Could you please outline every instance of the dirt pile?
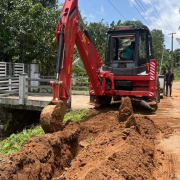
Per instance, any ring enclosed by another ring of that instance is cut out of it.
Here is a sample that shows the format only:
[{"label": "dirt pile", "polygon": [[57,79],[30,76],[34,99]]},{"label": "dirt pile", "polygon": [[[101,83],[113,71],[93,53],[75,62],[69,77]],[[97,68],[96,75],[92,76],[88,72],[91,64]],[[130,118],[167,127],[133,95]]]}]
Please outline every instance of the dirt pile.
[{"label": "dirt pile", "polygon": [[132,103],[131,102],[130,98],[126,97],[122,97],[122,103],[119,109],[119,121],[122,122],[126,121],[133,113]]},{"label": "dirt pile", "polygon": [[[109,180],[111,179],[116,180],[136,180],[153,179],[152,171],[155,167],[154,160],[154,139],[158,130],[153,121],[146,117],[134,115],[129,105],[131,112],[126,118],[126,121],[119,121],[120,114],[113,112],[104,113],[93,117],[80,123],[71,122],[65,126],[63,131],[52,134],[48,134],[38,137],[34,137],[26,141],[19,152],[10,156],[0,164],[0,179],[11,179],[15,180],[26,179],[40,180],[38,179],[48,180],[53,178],[53,180],[100,180],[104,179]],[[122,110],[126,108],[126,105]]]},{"label": "dirt pile", "polygon": [[79,123],[69,123],[63,131],[52,134],[41,135],[40,137],[33,137],[24,142],[21,149],[18,153],[11,155],[7,158],[1,161],[0,168],[0,180],[15,180],[30,179],[35,180],[39,179],[48,180],[52,178],[53,176],[57,176],[63,172],[66,167],[69,167],[72,160],[75,157],[78,146]]}]

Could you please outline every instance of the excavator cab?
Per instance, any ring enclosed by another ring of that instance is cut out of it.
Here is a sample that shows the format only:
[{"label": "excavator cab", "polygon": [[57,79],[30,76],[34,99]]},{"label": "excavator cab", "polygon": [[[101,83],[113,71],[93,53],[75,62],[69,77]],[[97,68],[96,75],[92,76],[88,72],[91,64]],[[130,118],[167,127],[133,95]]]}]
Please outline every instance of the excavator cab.
[{"label": "excavator cab", "polygon": [[[126,26],[124,27],[118,27],[110,29],[107,32],[107,43],[106,54],[105,65],[102,67],[103,71],[109,71],[115,75],[116,76],[123,75],[127,75],[131,76],[140,74],[146,71],[146,63],[150,63],[150,59],[152,59],[152,40],[150,32],[147,26]],[[132,54],[129,54],[129,58],[123,59],[121,52],[130,46],[133,41],[135,45],[134,49],[130,52]]]}]

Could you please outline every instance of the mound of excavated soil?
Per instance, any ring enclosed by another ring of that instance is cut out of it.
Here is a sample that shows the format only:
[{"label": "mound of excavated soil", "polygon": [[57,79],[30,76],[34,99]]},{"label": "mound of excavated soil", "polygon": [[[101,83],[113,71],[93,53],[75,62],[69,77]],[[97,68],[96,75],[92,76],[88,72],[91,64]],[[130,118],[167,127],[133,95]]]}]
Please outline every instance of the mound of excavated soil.
[{"label": "mound of excavated soil", "polygon": [[64,130],[56,133],[43,135],[39,137],[33,137],[23,143],[21,150],[17,153],[9,156],[8,158],[4,159],[0,165],[0,179],[5,180],[20,180],[24,179],[41,180],[49,180],[53,178],[55,180],[111,180],[139,180],[150,179],[153,177],[152,172],[155,166],[154,161],[154,139],[158,131],[158,129],[152,120],[146,117],[130,114],[126,122],[119,122],[119,117],[118,113],[112,112],[97,115],[81,123],[71,122],[65,126]]}]

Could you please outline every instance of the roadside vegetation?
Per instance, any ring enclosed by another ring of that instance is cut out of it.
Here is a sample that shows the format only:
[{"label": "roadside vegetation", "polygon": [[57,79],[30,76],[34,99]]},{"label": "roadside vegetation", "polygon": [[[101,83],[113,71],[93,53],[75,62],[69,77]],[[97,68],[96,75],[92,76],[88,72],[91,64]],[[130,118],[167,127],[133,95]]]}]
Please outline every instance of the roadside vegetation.
[{"label": "roadside vegetation", "polygon": [[[31,129],[25,129],[21,132],[17,134],[13,134],[9,137],[0,142],[0,155],[6,154],[10,154],[15,153],[20,149],[22,143],[29,138],[33,136],[39,136],[43,134],[44,134],[44,132],[41,126],[37,125],[39,126],[32,127]],[[68,120],[75,121],[79,121],[85,116],[89,115],[90,111],[86,109],[83,109],[79,110],[73,110],[67,113],[66,114],[64,118],[64,122],[67,122]]]},{"label": "roadside vegetation", "polygon": [[[1,61],[17,63],[30,63],[35,62],[39,64],[40,68],[40,74],[44,76],[54,76],[55,74],[57,53],[56,40],[56,36],[55,32],[57,24],[62,7],[63,4],[58,4],[56,0],[19,0],[13,1],[5,0],[0,2],[0,35],[1,39],[0,44],[0,57]],[[106,43],[107,37],[106,32],[108,28],[120,26],[139,25],[143,25],[142,21],[130,21],[128,20],[123,22],[120,20],[117,22],[108,23],[103,19],[99,22],[92,22],[88,23],[85,16],[83,20],[88,31],[92,42],[99,54],[103,62],[105,61]],[[153,29],[151,32],[153,41],[154,53],[154,58],[158,59],[158,69],[159,69],[163,51],[164,48],[164,54],[163,63],[168,68],[171,64],[171,50],[164,47],[165,37],[162,30],[157,29]],[[72,76],[76,76],[81,77],[87,76],[86,70],[85,70],[76,46],[75,46],[74,50],[72,72]],[[174,50],[174,63],[175,67],[179,66],[180,58],[180,49]],[[83,25],[79,24],[81,30]]]},{"label": "roadside vegetation", "polygon": [[176,81],[180,80],[180,67],[178,67],[174,69],[174,73],[175,79]]}]

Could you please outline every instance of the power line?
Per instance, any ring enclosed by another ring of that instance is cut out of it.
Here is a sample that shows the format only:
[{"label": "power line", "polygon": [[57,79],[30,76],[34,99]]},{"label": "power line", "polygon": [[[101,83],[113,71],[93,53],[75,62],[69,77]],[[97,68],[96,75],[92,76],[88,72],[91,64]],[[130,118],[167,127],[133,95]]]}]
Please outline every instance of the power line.
[{"label": "power line", "polygon": [[127,22],[127,20],[122,14],[110,1],[110,0],[107,1],[116,9],[116,11],[124,18]]},{"label": "power line", "polygon": [[[159,29],[162,29],[154,22],[156,25],[157,27],[156,27],[153,25],[153,19],[149,16],[149,14],[146,12],[146,10],[143,5],[140,1],[135,0],[137,2],[138,5],[141,9],[144,12],[150,21],[150,20],[155,29],[158,29],[159,28]],[[141,3],[139,4],[139,3]],[[159,27],[157,28],[157,27]],[[140,6],[141,5],[141,6]]]},{"label": "power line", "polygon": [[[163,13],[160,5],[159,0],[157,0],[157,2],[159,6],[159,9],[160,9],[161,13],[165,20],[165,19],[167,24],[170,25],[167,23],[167,20]],[[169,29],[170,30],[170,29],[173,30],[171,28]],[[170,27],[170,26],[169,26]]]},{"label": "power line", "polygon": [[137,8],[132,1],[133,0],[130,0],[132,4],[137,11],[139,13],[146,23],[150,26],[148,22],[146,20],[142,15],[138,9]]},{"label": "power line", "polygon": [[169,29],[170,32],[169,26],[168,28],[164,23],[157,10],[153,2],[151,1],[153,0],[150,0],[152,5],[153,5],[154,8],[161,21],[166,27],[168,29]]}]

